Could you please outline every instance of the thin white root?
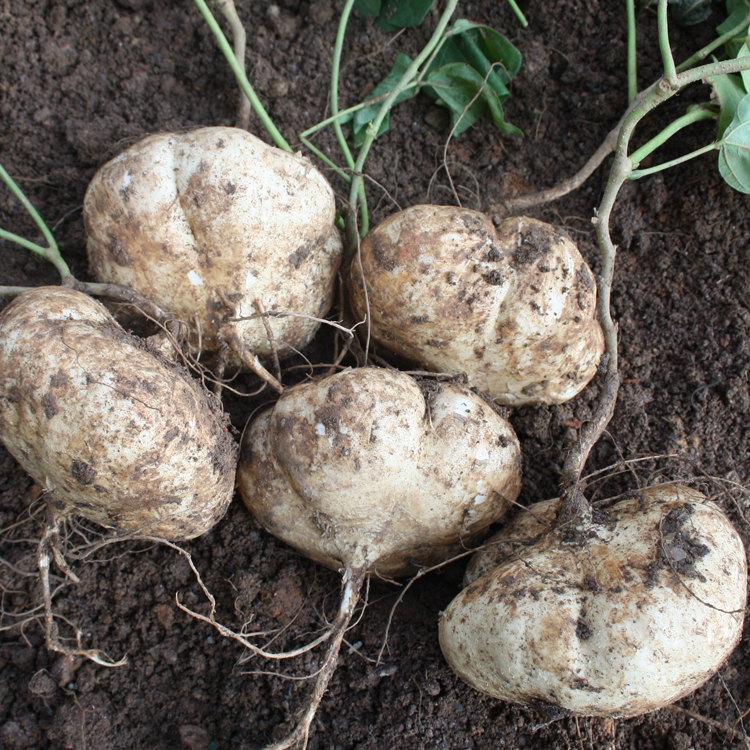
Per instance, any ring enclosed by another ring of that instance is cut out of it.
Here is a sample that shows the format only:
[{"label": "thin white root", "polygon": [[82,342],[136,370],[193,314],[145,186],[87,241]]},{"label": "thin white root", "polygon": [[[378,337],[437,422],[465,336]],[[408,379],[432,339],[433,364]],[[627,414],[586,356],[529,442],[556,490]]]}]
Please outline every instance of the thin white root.
[{"label": "thin white root", "polygon": [[301,655],[314,648],[328,639],[332,631],[328,630],[309,644],[293,651],[277,653],[269,652],[254,645],[244,636],[233,631],[215,620],[216,603],[214,597],[204,582],[200,573],[196,566],[190,553],[179,545],[162,537],[151,536],[137,532],[132,534],[112,536],[91,544],[85,551],[79,553],[79,558],[84,559],[100,549],[110,544],[126,541],[141,541],[152,542],[166,546],[176,551],[185,557],[203,593],[209,602],[210,610],[207,616],[196,612],[185,606],[179,599],[179,593],[175,598],[177,607],[190,616],[213,626],[223,636],[234,639],[253,653],[268,659],[282,659],[291,658]]},{"label": "thin white root", "polygon": [[69,656],[82,656],[104,667],[120,667],[128,663],[126,657],[117,661],[113,661],[105,654],[98,650],[81,648],[81,632],[75,627],[77,648],[73,649],[63,645],[59,638],[57,624],[54,620],[52,608],[52,595],[50,587],[50,565],[53,558],[67,576],[76,583],[80,580],[74,575],[65,561],[60,548],[59,539],[62,516],[50,507],[49,516],[47,526],[39,542],[37,556],[37,561],[42,587],[45,622],[45,639],[48,650],[56,652]]},{"label": "thin white root", "polygon": [[338,613],[331,626],[333,636],[318,673],[313,690],[293,732],[277,743],[267,746],[266,750],[286,750],[293,748],[306,750],[310,728],[337,664],[340,650],[345,634],[359,602],[361,588],[365,577],[364,571],[347,569],[344,576],[342,594]]},{"label": "thin white root", "polygon": [[276,318],[280,319],[290,317],[294,317],[312,321],[329,326],[347,334],[351,339],[356,329],[366,321],[356,322],[352,327],[348,328],[340,323],[327,319],[300,313],[273,310],[260,312],[254,315],[229,318],[227,322],[240,322],[259,319]]},{"label": "thin white root", "polygon": [[196,612],[187,607],[176,597],[176,606],[191,617],[211,625],[223,636],[235,640],[254,654],[270,660],[279,660],[297,657],[309,651],[329,639],[333,631],[333,627],[305,646],[290,651],[277,653],[269,652],[253,644],[244,636],[228,628],[215,620],[212,612],[209,617]]},{"label": "thin white root", "polygon": [[262,303],[260,299],[254,299],[254,305],[261,317],[272,353],[272,357],[274,364],[277,379],[281,380],[281,369],[275,341],[272,329],[269,322]]}]

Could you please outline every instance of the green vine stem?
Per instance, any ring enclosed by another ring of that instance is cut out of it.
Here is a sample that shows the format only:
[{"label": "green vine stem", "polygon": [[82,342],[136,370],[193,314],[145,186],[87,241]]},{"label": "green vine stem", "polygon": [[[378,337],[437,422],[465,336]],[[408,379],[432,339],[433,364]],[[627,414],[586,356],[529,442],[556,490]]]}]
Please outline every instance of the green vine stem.
[{"label": "green vine stem", "polygon": [[[549,188],[488,206],[488,212],[500,216],[514,213],[557,200],[582,186],[615,148],[622,125],[646,93],[651,91],[655,85],[670,86],[663,78],[648,89],[638,94],[615,127],[610,131],[594,154],[576,174]],[[719,75],[735,73],[750,69],[746,61],[750,58],[743,58],[743,62],[737,59],[713,63],[685,72],[692,65],[708,56],[711,52],[743,31],[750,23],[750,11],[742,22],[711,44],[702,49],[676,68],[678,73],[672,85],[680,89],[689,84]],[[713,144],[705,150],[709,151],[717,144]]]},{"label": "green vine stem", "polygon": [[37,211],[6,170],[0,164],[0,177],[31,217],[39,228],[48,244],[46,248],[25,239],[13,233],[0,229],[0,237],[18,244],[35,253],[39,254],[55,266],[64,285],[68,278],[73,279],[71,271],[61,256],[57,243],[48,227]]},{"label": "green vine stem", "polygon": [[697,52],[677,67],[677,73],[681,72],[691,67],[695,64],[702,61],[714,51],[728,42],[738,35],[745,31],[750,24],[750,9],[741,22],[736,26]]},{"label": "green vine stem", "polygon": [[0,286],[0,298],[4,298],[6,297],[10,298],[15,297],[31,289],[31,287],[5,286]]},{"label": "green vine stem", "polygon": [[293,150],[278,130],[258,98],[232,48],[208,6],[205,0],[193,0],[217,41],[220,48],[239,83],[242,90],[249,100],[256,114],[276,145],[286,151],[293,152]]},{"label": "green vine stem", "polygon": [[524,29],[528,27],[528,22],[526,18],[520,8],[517,4],[515,0],[507,0],[511,8]]},{"label": "green vine stem", "polygon": [[669,40],[669,31],[667,15],[667,2],[663,0],[659,0],[657,17],[658,21],[658,34],[659,44],[664,72],[663,76],[670,85],[674,85],[677,72],[673,57]]},{"label": "green vine stem", "polygon": [[[339,117],[338,94],[341,61],[346,30],[355,0],[346,0],[339,24],[336,37],[332,64],[330,102],[331,111],[334,118],[332,123],[336,138],[343,153],[350,171],[355,168],[355,160],[344,135]],[[361,215],[360,219],[363,234],[366,234],[369,228],[369,215],[364,184],[361,184],[359,192],[359,204]]]},{"label": "green vine stem", "polygon": [[635,167],[655,150],[663,145],[670,138],[678,132],[689,125],[703,120],[716,119],[717,113],[703,107],[693,107],[686,114],[674,121],[657,135],[630,155],[630,159]]},{"label": "green vine stem", "polygon": [[344,135],[339,118],[338,91],[341,61],[347,25],[355,0],[346,0],[340,20],[335,41],[333,58],[332,62],[330,103],[332,116],[331,120],[337,140],[348,164],[349,169],[354,169],[355,161]]},{"label": "green vine stem", "polygon": [[[365,132],[365,137],[361,147],[354,167],[349,199],[352,213],[348,227],[348,245],[350,249],[357,246],[355,219],[358,195],[363,184],[362,169],[370,149],[379,131],[383,121],[399,95],[413,82],[423,64],[444,41],[446,28],[458,4],[458,0],[448,0],[446,7],[431,38],[419,54],[410,64],[401,79],[391,91],[383,103],[376,117],[368,126]],[[364,226],[361,236],[365,236]]]},{"label": "green vine stem", "polygon": [[[246,56],[246,33],[233,0],[214,0],[215,6],[222,14],[230,26],[234,43],[233,52],[244,73],[246,66],[245,62]],[[240,89],[240,99],[237,112],[236,127],[243,129],[247,129],[249,125],[251,106],[250,100],[244,92]]]},{"label": "green vine stem", "polygon": [[[377,97],[366,100],[341,111],[336,115],[328,118],[302,132],[299,137],[301,142],[312,152],[332,169],[334,170],[336,174],[351,185],[352,179],[351,174],[340,167],[310,141],[310,137],[325,127],[375,103],[383,101],[388,97],[387,93]],[[419,82],[415,82],[405,88],[416,88],[420,85]]]},{"label": "green vine stem", "polygon": [[619,388],[620,378],[618,366],[618,328],[611,316],[611,293],[616,257],[616,247],[612,241],[610,231],[611,214],[620,188],[634,173],[633,163],[628,154],[631,138],[636,127],[646,115],[689,84],[717,75],[750,69],[750,58],[714,63],[681,74],[669,70],[671,55],[664,47],[664,40],[668,39],[666,8],[667,0],[659,0],[659,35],[665,67],[664,76],[643,93],[621,123],[615,150],[615,154],[602,201],[593,219],[603,266],[598,282],[597,316],[605,336],[605,354],[603,360],[605,375],[602,389],[593,418],[582,428],[579,441],[566,457],[559,486],[563,499],[557,524],[563,524],[577,519],[585,521],[591,517],[591,508],[583,493],[581,475],[591,450],[603,433],[612,418]]},{"label": "green vine stem", "polygon": [[[53,262],[49,256],[50,248],[46,248],[28,240],[18,235],[0,228],[0,239],[2,239],[13,242],[43,257],[51,262]],[[63,271],[61,271],[61,276],[63,275]]]},{"label": "green vine stem", "polygon": [[638,92],[637,79],[637,58],[636,29],[635,6],[635,0],[627,0],[626,4],[628,33],[627,60],[628,92],[628,102],[631,103],[635,100]]},{"label": "green vine stem", "polygon": [[670,161],[664,163],[650,168],[639,170],[634,170],[629,174],[627,179],[634,180],[657,173],[678,165],[709,152],[719,150],[721,146],[721,142],[714,142],[687,154]]}]

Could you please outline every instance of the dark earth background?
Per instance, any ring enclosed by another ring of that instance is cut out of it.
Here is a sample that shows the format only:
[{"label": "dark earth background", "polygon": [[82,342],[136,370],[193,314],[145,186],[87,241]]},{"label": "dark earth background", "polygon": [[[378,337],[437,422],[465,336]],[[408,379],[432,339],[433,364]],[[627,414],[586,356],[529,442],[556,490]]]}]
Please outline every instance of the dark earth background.
[{"label": "dark earth background", "polygon": [[[84,644],[130,660],[126,667],[111,669],[47,653],[38,621],[40,589],[35,576],[35,541],[42,527],[38,487],[0,446],[0,595],[0,748],[124,750],[257,748],[281,735],[303,698],[306,683],[257,673],[281,669],[290,676],[313,672],[315,655],[278,665],[254,661],[238,664],[243,649],[177,609],[174,595],[205,613],[206,603],[185,558],[172,549],[132,543],[103,548],[91,561],[70,560],[82,583],[65,585],[55,597],[55,611],[80,627]],[[589,462],[590,471],[636,456],[674,454],[675,458],[646,462],[597,491],[599,496],[665,478],[696,478],[695,486],[713,494],[748,540],[744,483],[748,483],[750,331],[750,201],[721,182],[712,154],[667,172],[624,187],[614,214],[613,233],[621,248],[612,307],[620,325],[623,384],[614,421]],[[96,168],[143,135],[234,122],[236,85],[197,11],[189,0],[0,0],[0,160],[46,218],[76,276],[88,279],[81,209],[84,191]],[[683,750],[743,746],[743,739],[726,731],[750,705],[750,652],[745,638],[716,677],[677,705],[709,721],[670,708],[631,720],[562,719],[541,728],[542,715],[479,695],[452,674],[440,654],[436,628],[438,615],[459,589],[463,562],[418,580],[396,612],[383,664],[373,664],[398,587],[377,581],[370,588],[369,607],[349,636],[341,661],[316,722],[309,748],[375,749],[630,748]],[[523,6],[531,25],[523,31],[501,0],[462,3],[457,16],[485,22],[512,37],[525,59],[506,109],[508,119],[526,132],[523,139],[502,138],[489,126],[476,127],[448,146],[449,166],[464,206],[483,209],[502,198],[551,185],[580,168],[626,107],[624,3],[592,0],[530,0]],[[273,647],[291,647],[308,641],[337,605],[338,576],[307,561],[261,531],[238,502],[212,532],[186,546],[217,600],[219,619],[232,627],[265,630],[286,627]],[[278,0],[277,13],[268,2],[239,1],[238,8],[248,31],[248,72],[272,117],[289,140],[326,115],[332,47],[341,5],[331,0]],[[367,166],[374,219],[419,202],[455,203],[441,162],[450,124],[446,113],[420,96],[394,111],[391,131],[375,143]],[[566,406],[517,409],[510,414],[524,451],[524,503],[553,497],[565,450],[592,409],[599,387],[596,382]],[[438,19],[433,12],[421,28],[390,39],[368,21],[353,19],[346,46],[341,101],[352,105],[387,73],[397,50],[415,54]],[[599,263],[590,221],[607,175],[601,168],[577,193],[531,214],[567,229],[595,270]],[[0,284],[34,286],[58,282],[53,267],[12,244],[0,241]],[[640,83],[648,86],[660,71],[653,12],[639,9]],[[672,39],[679,60],[707,42],[723,17],[721,4],[702,26],[673,30]],[[665,106],[641,128],[638,144],[710,91],[700,85]],[[6,189],[0,189],[0,226],[36,240],[41,235]],[[711,142],[713,126],[703,123],[681,135],[660,161]],[[238,430],[258,402],[232,398],[225,403]],[[331,334],[323,331],[307,355],[315,361],[330,361]],[[82,525],[66,540],[71,550],[99,532]],[[338,153],[326,132],[317,142]],[[250,129],[265,138],[256,120]]]}]

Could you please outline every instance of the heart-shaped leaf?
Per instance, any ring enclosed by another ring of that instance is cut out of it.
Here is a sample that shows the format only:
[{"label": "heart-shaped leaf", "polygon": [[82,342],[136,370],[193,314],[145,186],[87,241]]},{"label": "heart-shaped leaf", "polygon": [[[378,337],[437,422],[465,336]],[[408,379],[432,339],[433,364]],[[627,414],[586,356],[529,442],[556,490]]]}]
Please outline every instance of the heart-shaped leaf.
[{"label": "heart-shaped leaf", "polygon": [[736,75],[722,75],[709,79],[719,101],[720,108],[720,112],[717,130],[717,136],[720,140],[732,121],[740,101],[747,93],[744,87],[742,79]]},{"label": "heart-shaped leaf", "polygon": [[353,8],[362,16],[377,16],[381,9],[381,0],[355,0]]},{"label": "heart-shaped leaf", "polygon": [[384,32],[391,33],[405,28],[418,27],[433,5],[434,0],[385,0],[379,14],[378,25]]}]

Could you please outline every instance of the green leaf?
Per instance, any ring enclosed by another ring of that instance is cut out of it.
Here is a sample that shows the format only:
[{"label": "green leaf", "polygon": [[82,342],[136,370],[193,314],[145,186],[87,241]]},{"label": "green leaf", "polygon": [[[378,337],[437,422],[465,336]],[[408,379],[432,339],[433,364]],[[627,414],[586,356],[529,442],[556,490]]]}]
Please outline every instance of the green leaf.
[{"label": "green leaf", "polygon": [[[740,23],[750,9],[750,0],[727,0],[727,10],[728,16],[726,20],[716,28],[718,36],[720,36],[730,31]],[[742,44],[734,41],[726,44],[725,46],[729,57],[736,57]]]},{"label": "green leaf", "polygon": [[433,5],[434,0],[385,0],[381,9],[377,23],[381,30],[387,33],[398,31],[402,29],[419,26]]},{"label": "green leaf", "polygon": [[746,194],[750,194],[750,94],[748,94],[738,104],[734,118],[728,127],[720,144],[719,159],[718,165],[720,173],[726,182],[734,189]]},{"label": "green leaf", "polygon": [[467,63],[466,59],[452,38],[447,38],[443,43],[427,70],[428,73],[438,69],[447,64],[459,62]]},{"label": "green leaf", "polygon": [[479,27],[483,30],[481,32],[479,45],[488,59],[494,62],[501,62],[510,79],[515,78],[519,71],[522,63],[522,56],[520,52],[508,39],[498,32],[488,27]]},{"label": "green leaf", "polygon": [[372,16],[376,16],[380,13],[381,7],[381,0],[355,0],[353,7],[358,13],[364,17]]},{"label": "green leaf", "polygon": [[707,19],[711,13],[711,0],[677,0],[673,5],[671,12],[673,18],[678,25],[685,26],[697,25]]},{"label": "green leaf", "polygon": [[743,82],[741,77],[737,75],[722,75],[708,79],[713,87],[719,101],[720,111],[717,132],[718,139],[722,138],[733,119],[739,103],[747,93],[744,87]]},{"label": "green leaf", "polygon": [[[382,105],[382,100],[366,107],[347,117],[341,118],[342,123],[349,122],[353,132],[354,144],[358,148],[364,141],[367,127],[376,117]],[[406,54],[398,53],[394,66],[388,75],[372,92],[366,101],[385,95],[392,91],[401,79],[412,61]],[[413,97],[417,92],[417,88],[410,88],[403,92],[396,98],[394,105]],[[381,135],[389,129],[390,111],[384,119],[377,135]]]},{"label": "green leaf", "polygon": [[493,66],[470,34],[466,33],[456,38],[456,44],[470,65],[475,70],[484,78],[503,102],[510,97],[510,92],[504,84],[509,81],[509,77],[500,65]]},{"label": "green leaf", "polygon": [[[750,71],[747,70],[739,72],[746,92],[750,92]],[[750,48],[749,50],[746,41],[740,48],[736,56],[738,59],[744,57],[750,56]]]},{"label": "green leaf", "polygon": [[463,19],[459,19],[445,34],[449,38],[447,45],[453,44],[450,37],[455,37],[460,46],[460,37],[468,38],[476,44],[490,63],[499,63],[511,80],[517,75],[521,67],[522,57],[520,52],[505,36],[488,26]]},{"label": "green leaf", "polygon": [[450,109],[455,136],[460,134],[488,113],[500,131],[507,135],[522,135],[520,130],[505,121],[500,97],[476,70],[466,63],[450,63],[427,75],[425,82],[425,91],[439,104]]},{"label": "green leaf", "polygon": [[503,102],[511,95],[506,85],[518,74],[522,60],[521,53],[503,35],[486,26],[461,19],[455,23],[447,33],[448,38],[429,68],[428,73],[452,63],[466,63],[476,70],[483,78],[487,77],[488,82]]},{"label": "green leaf", "polygon": [[[451,111],[457,135],[486,115],[490,116],[503,134],[522,135],[521,131],[505,121],[502,104],[511,95],[507,87],[518,72],[522,61],[521,54],[507,38],[487,26],[460,19],[447,30],[445,40],[423,77],[425,92]],[[364,141],[368,127],[375,118],[382,104],[382,100],[360,110],[352,116],[342,118],[341,122],[349,122],[352,129],[355,147],[359,147]],[[393,90],[412,61],[406,55],[398,54],[394,67],[385,80],[378,85],[368,99],[381,97]],[[412,97],[418,92],[413,86],[398,96],[394,104]],[[388,129],[390,116],[389,112],[381,124],[378,136]],[[382,15],[394,0],[385,0]],[[411,10],[415,9],[415,0],[411,0]]]},{"label": "green leaf", "polygon": [[727,0],[727,10],[728,16],[724,22],[717,27],[718,36],[728,32],[740,23],[750,8],[750,0]]}]

